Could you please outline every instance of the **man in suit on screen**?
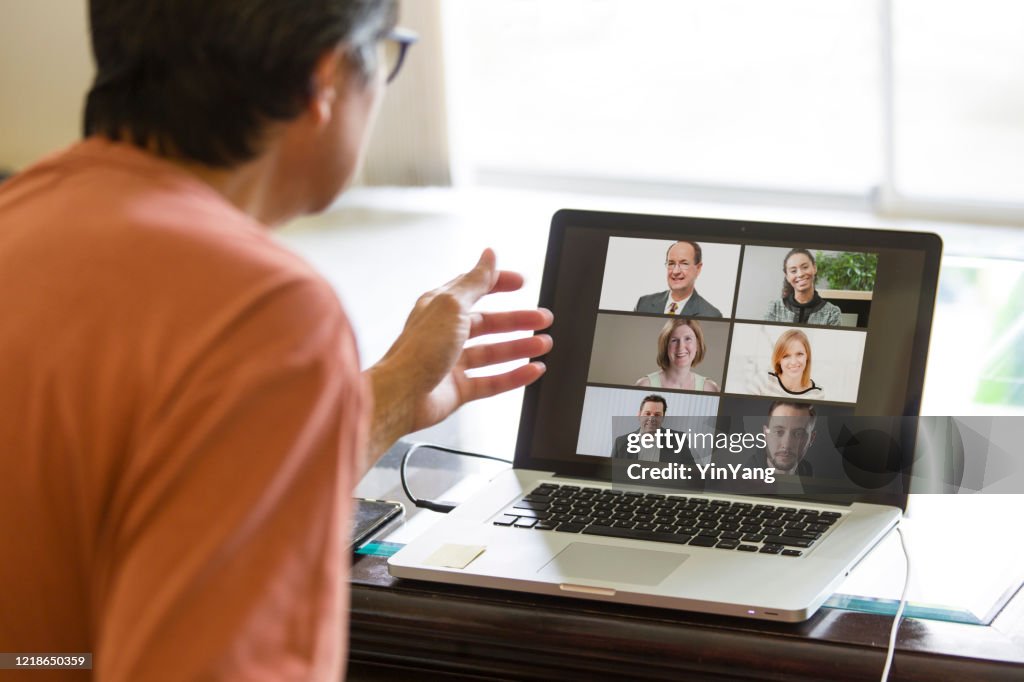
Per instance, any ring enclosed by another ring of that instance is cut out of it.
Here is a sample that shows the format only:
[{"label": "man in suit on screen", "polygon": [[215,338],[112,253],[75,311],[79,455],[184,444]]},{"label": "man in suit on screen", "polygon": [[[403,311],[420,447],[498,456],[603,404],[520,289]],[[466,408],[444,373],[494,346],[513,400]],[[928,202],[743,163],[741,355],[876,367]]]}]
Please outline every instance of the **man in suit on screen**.
[{"label": "man in suit on screen", "polygon": [[634,312],[705,317],[722,317],[720,310],[699,295],[694,287],[702,268],[702,249],[697,242],[683,240],[675,243],[667,250],[665,264],[668,290],[639,297]]},{"label": "man in suit on screen", "polygon": [[640,447],[638,452],[629,452],[629,436],[635,434],[656,434],[660,431],[672,434],[671,443],[680,443],[683,434],[662,427],[668,405],[663,396],[652,394],[643,397],[638,415],[639,425],[637,430],[619,436],[615,439],[612,456],[618,458],[661,463],[681,463],[692,469],[695,463],[689,446],[684,444],[677,453],[675,447],[649,448]]}]

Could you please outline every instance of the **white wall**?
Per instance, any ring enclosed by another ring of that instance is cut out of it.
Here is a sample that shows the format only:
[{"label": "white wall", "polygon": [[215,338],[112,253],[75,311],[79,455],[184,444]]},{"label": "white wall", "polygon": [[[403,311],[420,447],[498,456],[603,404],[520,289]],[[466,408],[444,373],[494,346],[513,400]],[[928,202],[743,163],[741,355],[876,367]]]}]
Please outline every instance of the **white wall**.
[{"label": "white wall", "polygon": [[[80,137],[84,98],[94,73],[88,30],[87,0],[0,0],[0,169],[20,170],[44,155],[73,143]],[[411,48],[399,78],[391,85],[383,103],[358,184],[399,185],[444,185],[450,183],[442,41],[439,0],[420,0],[404,3],[401,23],[419,32],[422,40]]]},{"label": "white wall", "polygon": [[736,317],[740,319],[763,320],[771,302],[780,298],[784,277],[781,263],[791,247],[769,247],[747,246],[744,251],[744,258],[737,304]]},{"label": "white wall", "polygon": [[45,154],[66,146],[79,138],[83,100],[94,72],[88,37],[86,0],[1,0],[0,5],[0,168],[19,170]]}]

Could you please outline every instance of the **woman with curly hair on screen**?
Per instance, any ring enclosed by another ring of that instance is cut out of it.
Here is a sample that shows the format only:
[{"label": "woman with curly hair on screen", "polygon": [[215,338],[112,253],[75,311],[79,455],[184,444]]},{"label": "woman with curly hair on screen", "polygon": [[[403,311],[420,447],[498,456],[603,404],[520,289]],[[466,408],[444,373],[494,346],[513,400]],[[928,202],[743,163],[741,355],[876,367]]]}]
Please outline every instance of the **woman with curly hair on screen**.
[{"label": "woman with curly hair on screen", "polygon": [[809,250],[801,248],[794,248],[787,253],[783,263],[784,280],[782,290],[782,298],[773,300],[764,316],[766,321],[835,326],[841,325],[841,311],[839,307],[821,298],[815,288],[817,275],[816,261]]}]

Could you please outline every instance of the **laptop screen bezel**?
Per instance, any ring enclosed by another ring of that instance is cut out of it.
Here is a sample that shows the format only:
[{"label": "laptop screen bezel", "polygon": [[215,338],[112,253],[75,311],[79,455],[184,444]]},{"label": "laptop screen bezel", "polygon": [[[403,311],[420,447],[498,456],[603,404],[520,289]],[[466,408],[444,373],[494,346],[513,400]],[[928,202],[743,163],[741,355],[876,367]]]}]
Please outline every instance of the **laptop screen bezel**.
[{"label": "laptop screen bezel", "polygon": [[[567,231],[570,227],[612,232],[619,236],[662,234],[667,239],[683,237],[700,241],[755,239],[760,242],[775,241],[781,244],[811,242],[824,248],[834,244],[837,248],[898,249],[920,252],[924,256],[919,303],[911,348],[911,360],[903,403],[903,416],[919,415],[937,287],[943,241],[934,233],[713,218],[620,213],[563,209],[553,215],[538,305],[554,310],[556,288],[573,284],[559,282],[559,271]],[[548,471],[561,475],[611,482],[613,470],[610,458],[580,458],[576,460],[536,456],[531,452],[536,416],[546,376],[525,389],[514,461],[515,468]],[[846,504],[862,500],[906,508],[907,496],[905,492],[888,495],[829,494],[823,498],[807,492],[797,499]],[[914,429],[904,429],[901,443],[905,452],[913,452]],[[906,491],[910,474],[910,462],[904,462],[902,491]]]}]

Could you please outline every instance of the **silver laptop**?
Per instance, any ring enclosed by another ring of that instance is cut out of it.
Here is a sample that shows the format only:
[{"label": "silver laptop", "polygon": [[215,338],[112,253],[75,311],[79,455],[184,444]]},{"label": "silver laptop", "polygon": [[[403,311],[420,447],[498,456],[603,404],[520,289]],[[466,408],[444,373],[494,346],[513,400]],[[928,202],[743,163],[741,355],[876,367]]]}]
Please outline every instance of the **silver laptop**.
[{"label": "silver laptop", "polygon": [[525,393],[514,465],[389,560],[389,571],[399,577],[792,622],[809,619],[866,553],[900,522],[916,434],[901,416],[918,414],[942,242],[933,234],[566,210],[553,217],[540,301],[556,313],[547,374]]}]

